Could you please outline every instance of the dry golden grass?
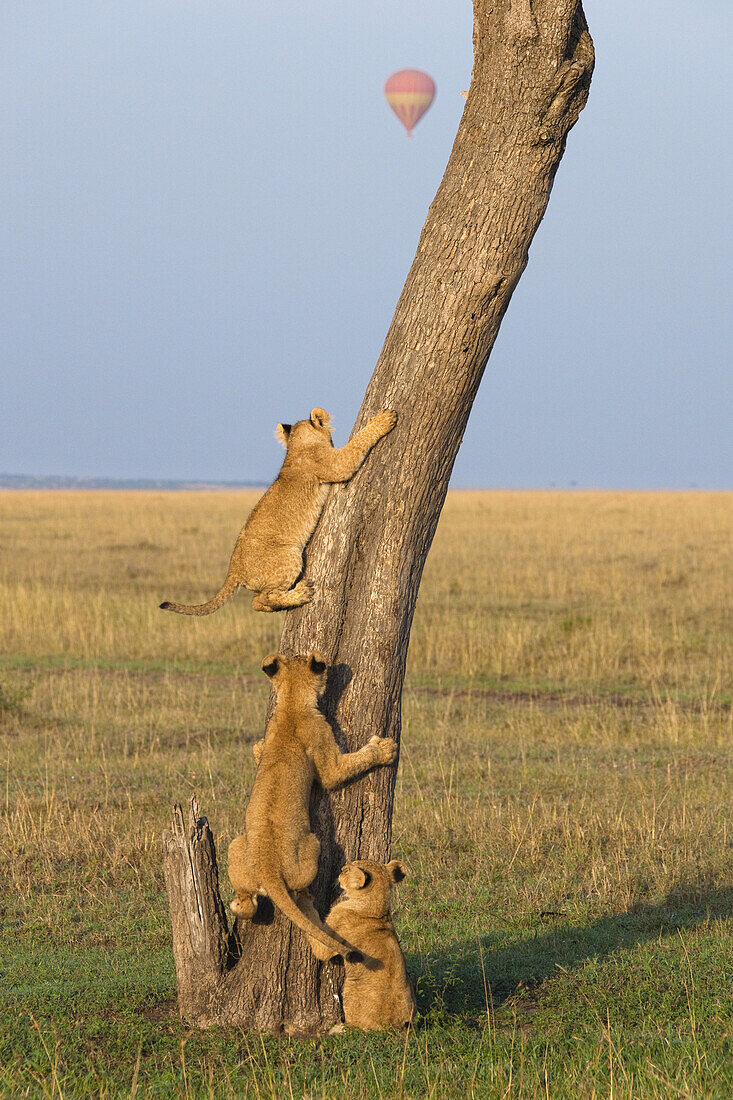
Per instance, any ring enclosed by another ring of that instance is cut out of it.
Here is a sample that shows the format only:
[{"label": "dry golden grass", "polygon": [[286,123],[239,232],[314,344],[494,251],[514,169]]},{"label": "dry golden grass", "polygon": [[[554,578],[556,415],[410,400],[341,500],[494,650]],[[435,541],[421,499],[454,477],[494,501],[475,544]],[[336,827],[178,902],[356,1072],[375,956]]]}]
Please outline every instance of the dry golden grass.
[{"label": "dry golden grass", "polygon": [[733,507],[730,493],[601,493],[582,492],[464,493],[450,495],[426,570],[411,651],[412,669],[424,672],[462,674],[471,679],[546,682],[582,687],[638,686],[644,689],[715,691],[731,679],[731,578],[733,574]]},{"label": "dry golden grass", "polygon": [[[701,1018],[715,1037],[730,1023],[716,983],[729,967],[733,724],[731,719],[733,518],[730,495],[710,493],[450,493],[424,576],[411,642],[393,848],[413,872],[401,891],[400,931],[429,1024],[405,1063],[402,1048],[370,1047],[378,1066],[348,1071],[343,1091],[312,1091],[311,1095],[373,1095],[375,1078],[399,1065],[418,1082],[401,1095],[608,1096],[607,1062],[619,1096],[718,1096],[722,1052],[700,1054]],[[196,789],[220,843],[239,831],[252,774],[251,743],[261,735],[269,685],[258,663],[278,642],[282,617],[255,614],[243,594],[207,620],[185,619],[158,611],[160,599],[204,599],[220,585],[236,535],[256,494],[246,493],[0,492],[0,776],[0,873],[3,877],[5,983],[13,1022],[26,1010],[60,1033],[59,1068],[68,1095],[128,1095],[138,1042],[177,1067],[180,1028],[169,1016],[152,1023],[144,1012],[174,991],[159,842],[172,803]],[[0,1094],[62,1095],[43,1070],[43,1049],[18,1038],[11,1022],[0,1040]],[[178,1095],[151,1054],[135,1079],[140,1095]],[[203,1074],[210,1054],[190,1039],[188,1074]],[[454,1057],[456,1045],[467,1052],[443,1078],[436,1059]],[[544,1077],[555,1058],[562,1083],[546,1094]],[[106,1054],[96,1048],[91,1019],[104,1020]],[[276,1074],[260,1095],[287,1094],[284,1076]],[[528,1060],[523,1085],[513,1074],[515,1048]],[[502,1038],[503,1018],[514,1021],[510,1051]],[[230,1094],[243,1096],[252,1083],[247,1071]],[[487,1017],[483,972],[495,1006]],[[640,1078],[639,1049],[652,1069]]]},{"label": "dry golden grass", "polygon": [[[730,590],[733,573],[733,511],[730,494],[710,493],[463,492],[450,494],[425,572],[411,644],[410,665],[412,675],[496,683],[503,680],[582,687],[632,687],[715,693],[723,688],[732,666]],[[157,610],[161,598],[204,599],[220,586],[239,527],[256,497],[255,493],[11,492],[0,492],[0,597],[4,611],[0,644],[3,654],[149,663],[202,662],[254,669],[279,638],[280,618],[255,614],[245,593],[210,618],[185,622]]]}]

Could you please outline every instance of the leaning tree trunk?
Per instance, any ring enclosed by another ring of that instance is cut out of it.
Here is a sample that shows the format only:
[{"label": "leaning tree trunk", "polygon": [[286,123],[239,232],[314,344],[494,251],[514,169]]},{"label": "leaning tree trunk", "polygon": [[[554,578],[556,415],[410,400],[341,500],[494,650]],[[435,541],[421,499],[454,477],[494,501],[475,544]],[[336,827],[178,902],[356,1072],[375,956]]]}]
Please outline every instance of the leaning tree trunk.
[{"label": "leaning tree trunk", "polygon": [[[422,571],[444,501],[453,464],[489,354],[514,289],[526,265],[531,241],[544,213],[568,133],[586,102],[595,57],[580,0],[474,0],[474,66],[469,94],[445,175],[429,212],[410,271],[354,429],[384,406],[399,411],[398,426],[372,453],[351,483],[334,488],[308,552],[307,572],[317,588],[313,602],[287,615],[282,642],[283,653],[321,651],[336,668],[325,703],[345,749],[359,748],[374,732],[400,739],[401,695],[410,630]],[[197,1023],[229,1022],[272,1030],[323,1032],[338,1018],[336,967],[315,961],[297,930],[277,913],[270,925],[240,927],[225,961],[217,891],[210,885],[213,844],[193,818],[187,831],[179,818],[177,833],[168,838],[168,876],[175,929],[184,909],[191,914],[182,937],[174,931],[182,1013]],[[389,857],[395,768],[380,768],[339,792],[315,797],[311,821],[322,842],[321,867],[314,888],[318,909],[325,910],[337,871],[345,860],[360,857],[385,860]],[[196,938],[206,941],[200,978],[188,978]],[[171,868],[175,860],[186,875],[189,893]]]}]

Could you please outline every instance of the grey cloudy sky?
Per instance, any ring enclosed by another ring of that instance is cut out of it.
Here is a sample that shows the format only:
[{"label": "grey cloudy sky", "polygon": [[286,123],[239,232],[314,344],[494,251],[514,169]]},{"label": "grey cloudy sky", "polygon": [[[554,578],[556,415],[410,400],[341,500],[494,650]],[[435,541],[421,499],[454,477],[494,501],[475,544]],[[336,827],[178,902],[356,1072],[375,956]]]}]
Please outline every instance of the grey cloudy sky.
[{"label": "grey cloudy sky", "polygon": [[[333,412],[337,444],[345,441],[373,367],[458,125],[471,70],[471,7],[468,0],[257,0],[5,0],[0,55],[0,254],[2,258],[0,471],[11,473],[265,481],[276,472],[282,453],[271,437],[275,422],[297,420],[318,404]],[[598,62],[588,105],[570,136],[548,210],[488,366],[454,473],[453,485],[647,487],[732,486],[729,266],[731,187],[730,4],[716,0],[585,0]],[[426,69],[438,83],[437,99],[410,142],[381,97],[388,73],[406,66]]]}]

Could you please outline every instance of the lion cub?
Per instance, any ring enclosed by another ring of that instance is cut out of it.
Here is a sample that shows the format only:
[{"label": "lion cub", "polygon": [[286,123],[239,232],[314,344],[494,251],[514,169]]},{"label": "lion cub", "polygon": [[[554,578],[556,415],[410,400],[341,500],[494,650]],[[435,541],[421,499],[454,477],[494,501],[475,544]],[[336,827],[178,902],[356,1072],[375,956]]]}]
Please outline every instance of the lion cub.
[{"label": "lion cub", "polygon": [[320,518],[331,484],[351,480],[372,447],[396,426],[397,416],[391,409],[377,413],[340,451],[333,448],[329,413],[315,407],[309,418],[293,425],[277,424],[276,433],[286,448],[287,453],[278,477],[252,510],[236,542],[224,584],[212,599],[197,606],[165,601],[159,605],[161,609],[189,615],[207,615],[218,610],[241,586],[255,592],[253,606],[256,611],[272,612],[300,606],[312,599],[313,587],[305,578],[295,583],[303,570],[303,552]]},{"label": "lion cub", "polygon": [[[237,836],[229,846],[229,877],[236,894],[230,906],[236,915],[250,919],[256,911],[256,895],[267,895],[290,920],[310,936],[326,959],[349,951],[350,945],[325,932],[307,890],[317,874],[320,842],[310,829],[309,802],[314,777],[329,791],[377,766],[393,763],[397,754],[397,743],[391,739],[374,736],[361,750],[342,754],[327,721],[318,709],[318,701],[325,688],[327,665],[318,652],[306,656],[268,655],[261,668],[272,679],[277,695],[276,707],[266,730],[264,741],[255,747],[258,768],[246,813],[246,835]],[[301,894],[296,903],[291,894]]]},{"label": "lion cub", "polygon": [[[395,859],[386,865],[368,860],[359,860],[346,865],[338,877],[344,895],[334,904],[324,922],[326,930],[345,940],[370,962],[353,962],[346,956],[346,974],[342,997],[345,1025],[367,1030],[406,1026],[411,1021],[415,1008],[414,992],[406,971],[404,958],[394,930],[390,912],[391,886],[403,880],[406,874],[403,865]],[[328,958],[319,942],[311,939],[311,947],[318,958]]]}]

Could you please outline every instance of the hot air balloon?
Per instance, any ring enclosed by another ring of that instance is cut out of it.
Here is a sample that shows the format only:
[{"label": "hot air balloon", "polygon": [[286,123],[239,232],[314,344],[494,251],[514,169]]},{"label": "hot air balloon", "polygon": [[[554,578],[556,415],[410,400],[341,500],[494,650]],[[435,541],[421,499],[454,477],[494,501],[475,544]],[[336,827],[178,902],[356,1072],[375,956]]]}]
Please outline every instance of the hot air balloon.
[{"label": "hot air balloon", "polygon": [[405,69],[392,74],[385,83],[384,93],[388,103],[406,129],[408,136],[412,136],[412,130],[430,106],[435,96],[436,88],[434,81],[428,74],[415,69]]}]

